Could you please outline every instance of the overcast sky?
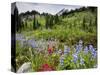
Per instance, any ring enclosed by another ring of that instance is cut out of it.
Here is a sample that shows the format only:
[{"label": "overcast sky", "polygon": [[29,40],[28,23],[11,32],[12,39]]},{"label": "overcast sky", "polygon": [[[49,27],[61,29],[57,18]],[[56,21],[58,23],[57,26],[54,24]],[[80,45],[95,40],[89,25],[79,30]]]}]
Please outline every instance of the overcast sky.
[{"label": "overcast sky", "polygon": [[19,13],[25,12],[28,11],[36,10],[41,13],[45,12],[46,13],[56,14],[58,12],[64,8],[69,10],[79,8],[83,6],[77,6],[65,5],[51,4],[35,3],[31,3],[23,2],[17,2],[16,4],[19,11]]}]

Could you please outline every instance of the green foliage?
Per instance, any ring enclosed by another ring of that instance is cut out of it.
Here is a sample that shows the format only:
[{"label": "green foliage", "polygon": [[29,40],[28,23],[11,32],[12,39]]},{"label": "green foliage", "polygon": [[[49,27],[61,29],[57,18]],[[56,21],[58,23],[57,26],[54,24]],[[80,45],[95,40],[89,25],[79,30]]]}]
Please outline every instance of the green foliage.
[{"label": "green foliage", "polygon": [[[69,54],[65,56],[64,62],[64,66],[61,66],[59,61],[60,55],[55,53],[54,53],[50,55],[49,56],[47,47],[42,51],[44,52],[38,52],[36,48],[29,47],[25,46],[26,47],[21,47],[21,46],[18,40],[16,46],[16,52],[17,70],[23,63],[28,61],[32,63],[32,71],[38,71],[43,64],[47,63],[52,66],[53,66],[55,70],[59,70],[76,69],[80,69],[84,68],[84,69],[88,68],[92,68],[97,64],[97,60],[96,59],[90,60],[91,56],[91,53],[89,53],[86,55],[85,55],[83,50],[79,53],[78,57],[80,58],[83,57],[85,61],[84,60],[85,65],[81,65],[79,59],[76,64],[70,60],[73,60],[72,54],[76,51],[75,50],[72,46],[74,46],[81,38],[84,42],[84,46],[88,45],[89,44],[93,44],[94,47],[97,48],[97,13],[96,8],[86,8],[84,7],[79,9],[73,10],[72,9],[69,13],[67,10],[66,14],[64,11],[63,15],[58,16],[57,14],[55,15],[47,14],[45,13],[41,14],[37,14],[37,12],[33,11],[31,14],[32,15],[34,15],[34,17],[29,20],[27,16],[27,20],[25,17],[25,21],[21,21],[21,25],[20,29],[21,33],[27,37],[27,39],[31,39],[34,38],[34,40],[38,40],[37,41],[41,39],[45,40],[47,43],[48,39],[52,39],[51,38],[58,40],[59,42],[57,49],[57,50],[61,49],[63,52],[64,48],[64,44],[66,44],[70,46],[71,48],[71,50]],[[30,13],[28,12],[22,15],[28,14],[26,15],[29,15]]]}]

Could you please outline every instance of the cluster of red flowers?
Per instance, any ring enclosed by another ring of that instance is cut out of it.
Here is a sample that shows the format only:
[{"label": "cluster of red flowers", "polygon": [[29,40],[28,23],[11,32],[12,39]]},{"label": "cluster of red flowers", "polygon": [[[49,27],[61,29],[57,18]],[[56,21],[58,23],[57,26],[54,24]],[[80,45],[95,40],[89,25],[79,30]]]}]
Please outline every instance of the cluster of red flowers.
[{"label": "cluster of red flowers", "polygon": [[47,64],[43,64],[40,68],[39,71],[53,71],[55,69],[53,67]]},{"label": "cluster of red flowers", "polygon": [[48,53],[51,54],[53,53],[53,48],[48,48]]}]

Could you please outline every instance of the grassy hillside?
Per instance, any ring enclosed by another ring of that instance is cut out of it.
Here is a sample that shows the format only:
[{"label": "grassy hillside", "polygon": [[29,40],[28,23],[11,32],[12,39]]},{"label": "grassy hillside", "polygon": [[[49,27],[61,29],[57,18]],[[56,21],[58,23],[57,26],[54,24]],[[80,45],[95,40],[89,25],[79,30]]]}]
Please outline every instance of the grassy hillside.
[{"label": "grassy hillside", "polygon": [[[42,39],[55,38],[58,40],[63,42],[67,42],[69,44],[73,44],[75,43],[80,39],[84,40],[86,43],[86,44],[93,43],[96,47],[96,43],[97,39],[96,41],[97,38],[95,38],[97,35],[96,36],[97,32],[97,27],[95,21],[96,23],[96,15],[93,13],[89,11],[82,11],[80,12],[75,12],[64,17],[64,18],[61,16],[59,16],[60,21],[58,23],[53,25],[52,29],[46,29],[45,26],[45,16],[37,16],[37,18],[36,18],[40,24],[41,26],[36,30],[32,30],[33,23],[33,19],[32,21],[27,21],[27,26],[30,26],[30,28],[29,30],[27,27],[25,31],[23,31],[24,35],[29,36],[27,35],[31,36],[34,36],[34,38],[39,39],[44,38]],[[27,28],[28,30],[28,31],[27,33]],[[30,31],[30,34],[27,34],[29,33]],[[85,20],[85,24],[84,22]]]}]

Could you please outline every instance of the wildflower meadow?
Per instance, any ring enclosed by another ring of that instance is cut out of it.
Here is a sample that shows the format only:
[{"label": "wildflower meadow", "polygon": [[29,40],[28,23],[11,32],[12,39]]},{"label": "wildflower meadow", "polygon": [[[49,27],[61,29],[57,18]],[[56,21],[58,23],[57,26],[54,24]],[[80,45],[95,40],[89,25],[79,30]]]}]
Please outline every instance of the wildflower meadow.
[{"label": "wildflower meadow", "polygon": [[[28,72],[32,72],[51,71],[69,70],[78,69],[84,69],[97,68],[98,64],[97,58],[98,54],[97,39],[97,7],[82,6],[64,5],[46,4],[42,4],[36,3],[38,4],[30,3],[22,3],[18,2],[15,4],[15,8],[13,12],[15,15],[17,24],[16,25],[16,60],[15,58],[16,64],[16,72],[21,73]],[[22,11],[22,8],[26,8],[24,9]],[[11,16],[14,17],[14,15]]]}]

